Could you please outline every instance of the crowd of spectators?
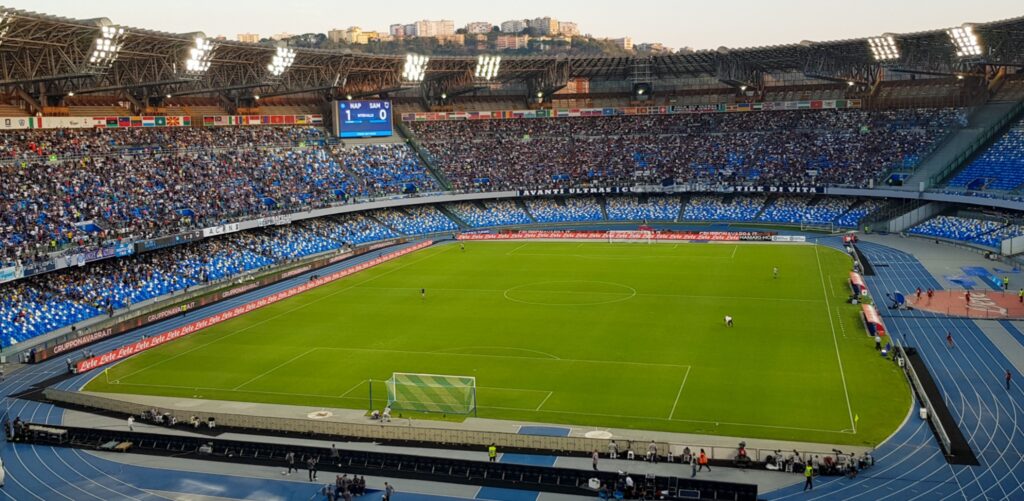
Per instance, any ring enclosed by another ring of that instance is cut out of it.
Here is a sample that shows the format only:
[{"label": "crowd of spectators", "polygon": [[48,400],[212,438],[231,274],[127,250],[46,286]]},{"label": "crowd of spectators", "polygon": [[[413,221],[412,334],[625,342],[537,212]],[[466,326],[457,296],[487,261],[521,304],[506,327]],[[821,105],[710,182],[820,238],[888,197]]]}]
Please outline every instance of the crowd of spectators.
[{"label": "crowd of spectators", "polygon": [[4,179],[4,190],[0,190],[0,266],[31,263],[41,256],[67,247],[88,248],[123,240],[149,238],[200,226],[211,226],[230,220],[323,207],[357,198],[438,188],[436,183],[410,148],[404,144],[372,145],[343,148],[326,145],[326,130],[316,127],[219,127],[209,128],[73,129],[18,131],[0,134],[0,178]]},{"label": "crowd of spectators", "polygon": [[681,219],[687,221],[754,221],[767,201],[765,196],[736,196],[727,199],[721,196],[696,196],[691,199],[684,209]]},{"label": "crowd of spectators", "polygon": [[486,227],[530,224],[532,221],[529,215],[513,201],[503,200],[502,201],[482,202],[475,203],[471,202],[464,202],[447,204],[446,208],[468,225],[475,228]]},{"label": "crowd of spectators", "polygon": [[399,209],[383,209],[372,211],[370,215],[405,235],[414,235],[458,230],[458,225],[436,208],[429,206],[412,206]]},{"label": "crowd of spectators", "polygon": [[528,200],[526,204],[529,211],[538,223],[583,222],[604,220],[599,200],[592,197],[579,197],[577,198],[555,199],[544,198]]},{"label": "crowd of spectators", "polygon": [[948,131],[963,124],[964,110],[950,108],[890,111],[801,111],[734,114],[684,114],[674,115],[414,122],[412,128],[457,190],[481,190],[609,185],[668,180],[719,183],[836,184],[865,186],[895,164],[905,166],[907,159],[918,158]]},{"label": "crowd of spectators", "polygon": [[373,144],[344,147],[339,145],[332,148],[334,155],[342,160],[345,167],[354,171],[363,184],[362,192],[370,196],[378,196],[425,191],[437,191],[440,187],[411,147],[402,143],[392,144]]}]

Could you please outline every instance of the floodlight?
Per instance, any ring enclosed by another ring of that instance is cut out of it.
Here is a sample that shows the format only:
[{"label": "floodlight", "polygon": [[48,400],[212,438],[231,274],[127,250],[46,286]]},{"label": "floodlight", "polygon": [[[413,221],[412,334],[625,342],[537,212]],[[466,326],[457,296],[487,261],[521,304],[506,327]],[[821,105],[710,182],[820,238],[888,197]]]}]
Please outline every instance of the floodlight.
[{"label": "floodlight", "polygon": [[855,82],[851,81],[849,81],[848,80],[847,85],[851,87],[855,85]]},{"label": "floodlight", "polygon": [[747,86],[745,85],[741,85],[740,88],[741,91],[745,92],[747,90]]},{"label": "floodlight", "polygon": [[538,99],[542,99],[544,95],[542,91],[538,91],[536,94],[536,96]]},{"label": "floodlight", "polygon": [[94,41],[93,47],[90,53],[88,61],[88,65],[96,69],[106,69],[115,62],[122,47],[122,43],[126,35],[124,28],[110,25],[106,25],[101,27],[99,35]]},{"label": "floodlight", "polygon": [[971,25],[965,24],[963,26],[949,29],[947,32],[956,50],[956,56],[960,58],[982,56],[982,48],[977,37]]},{"label": "floodlight", "polygon": [[260,96],[259,95],[255,95],[254,94],[253,99],[257,101],[260,100]]},{"label": "floodlight", "polygon": [[420,82],[424,80],[426,70],[430,57],[411,53],[407,55],[403,68],[402,75],[403,79],[409,82]]},{"label": "floodlight", "polygon": [[278,47],[270,63],[268,63],[267,68],[271,75],[276,77],[280,76],[294,63],[296,52],[292,49],[285,47]]},{"label": "floodlight", "polygon": [[210,67],[215,46],[212,42],[201,37],[196,37],[193,46],[189,51],[189,56],[185,64],[186,73],[194,75],[203,75]]},{"label": "floodlight", "polygon": [[67,95],[69,97],[73,97],[75,95],[73,91],[69,91]]},{"label": "floodlight", "polygon": [[347,100],[352,100],[353,98],[354,97],[350,94],[347,94],[346,97]]},{"label": "floodlight", "polygon": [[475,78],[489,81],[497,77],[500,68],[501,56],[479,55],[475,71]]},{"label": "floodlight", "polygon": [[442,93],[440,96],[440,98],[443,100],[448,98],[446,97],[448,97],[446,93]]},{"label": "floodlight", "polygon": [[167,94],[165,97],[168,99],[171,99],[172,97],[172,95],[171,94]]},{"label": "floodlight", "polygon": [[899,50],[894,37],[890,34],[877,37],[871,37],[867,39],[871,51],[873,56],[876,61],[887,61],[898,60],[900,56]]}]

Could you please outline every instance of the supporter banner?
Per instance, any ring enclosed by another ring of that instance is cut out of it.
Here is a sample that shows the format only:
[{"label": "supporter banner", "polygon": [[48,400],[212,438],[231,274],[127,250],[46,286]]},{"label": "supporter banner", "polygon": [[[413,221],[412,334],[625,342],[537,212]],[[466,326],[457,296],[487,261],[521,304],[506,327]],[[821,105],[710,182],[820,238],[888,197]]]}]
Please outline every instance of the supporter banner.
[{"label": "supporter banner", "polygon": [[824,186],[785,185],[754,186],[742,185],[736,185],[732,187],[732,192],[747,193],[771,193],[794,194],[824,194],[826,190]]},{"label": "supporter banner", "polygon": [[579,231],[571,230],[559,231],[538,230],[534,231],[520,231],[484,234],[474,233],[463,233],[458,236],[458,240],[522,240],[526,239],[541,240],[549,239],[566,240],[630,240],[645,241],[649,240],[666,241],[770,241],[777,235],[772,232],[702,232],[646,231]]},{"label": "supporter banner", "polygon": [[186,127],[191,126],[191,117],[185,116],[167,117],[161,116],[157,117],[143,116],[116,116],[114,117],[8,117],[0,118],[0,130],[7,129],[47,129],[70,128],[129,128],[152,127]]},{"label": "supporter banner", "polygon": [[237,223],[231,223],[233,224],[228,224],[214,227],[206,228],[202,230],[204,237],[208,237],[232,233],[236,232],[240,230],[240,225]]},{"label": "supporter banner", "polygon": [[11,281],[15,280],[22,277],[21,270],[17,267],[8,267],[0,269],[0,283]]},{"label": "supporter banner", "polygon": [[634,192],[632,187],[593,187],[589,188],[562,188],[550,189],[518,190],[518,196],[535,196],[558,195],[572,195],[595,194],[621,194]]},{"label": "supporter banner", "polygon": [[244,126],[267,125],[323,125],[323,119],[322,115],[240,115],[236,116],[224,115],[216,116],[203,116],[203,126]]},{"label": "supporter banner", "polygon": [[115,350],[78,362],[76,366],[77,372],[80,373],[121,360],[146,350],[166,343],[255,310],[305,292],[309,290],[408,254],[432,245],[433,241],[426,241],[419,244],[378,257],[355,266],[323,277],[312,280],[286,290],[256,300],[224,312],[207,317],[178,328],[142,340]]},{"label": "supporter banner", "polygon": [[405,113],[401,114],[401,120],[407,122],[426,121],[499,119],[583,117],[627,115],[650,115],[771,111],[861,108],[862,104],[861,100],[813,100],[809,101],[763,102],[752,103],[657,106],[602,108],[591,108],[485,111],[461,112],[425,112]]},{"label": "supporter banner", "polygon": [[139,241],[135,243],[135,251],[140,253],[178,245],[200,240],[204,237],[202,230],[197,230],[151,240]]}]

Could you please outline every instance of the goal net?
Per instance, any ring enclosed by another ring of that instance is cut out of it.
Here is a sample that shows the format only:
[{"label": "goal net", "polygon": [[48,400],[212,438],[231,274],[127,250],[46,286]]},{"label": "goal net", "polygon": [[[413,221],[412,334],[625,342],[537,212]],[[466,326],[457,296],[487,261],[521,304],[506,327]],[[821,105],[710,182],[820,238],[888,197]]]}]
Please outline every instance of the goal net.
[{"label": "goal net", "polygon": [[476,414],[476,381],[474,377],[430,374],[402,373],[393,373],[392,377],[386,381],[389,407],[396,410],[452,414]]}]

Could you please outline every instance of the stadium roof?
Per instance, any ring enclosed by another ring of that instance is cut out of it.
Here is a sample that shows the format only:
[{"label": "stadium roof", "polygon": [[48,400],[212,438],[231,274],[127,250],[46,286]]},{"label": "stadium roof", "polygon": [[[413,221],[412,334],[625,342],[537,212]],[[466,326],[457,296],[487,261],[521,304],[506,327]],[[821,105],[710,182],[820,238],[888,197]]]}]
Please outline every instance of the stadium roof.
[{"label": "stadium roof", "polygon": [[[126,97],[205,94],[256,93],[266,96],[316,91],[333,92],[337,95],[367,95],[410,87],[400,79],[405,55],[372,55],[341,51],[295,48],[293,64],[277,74],[268,68],[278,46],[215,40],[208,58],[208,69],[199,73],[186,71],[185,65],[197,37],[206,39],[203,33],[176,34],[114,25],[109,18],[79,20],[0,7],[0,83],[22,97],[59,96],[70,92],[120,94]],[[559,88],[571,77],[583,77],[596,80],[676,79],[709,76],[734,85],[759,84],[767,73],[797,72],[827,81],[872,81],[883,64],[894,70],[928,74],[947,75],[967,73],[982,74],[985,66],[1024,66],[1024,16],[993,22],[970,24],[979,42],[980,54],[961,57],[946,29],[891,35],[898,48],[899,58],[880,62],[875,60],[867,38],[758,47],[711,50],[651,56],[581,57],[560,56],[503,57],[496,82],[526,82],[532,90],[547,92]],[[437,92],[473,88],[476,57],[432,57],[427,66],[423,85]],[[95,65],[93,49],[104,25],[125,29],[113,45],[115,50]]]}]

